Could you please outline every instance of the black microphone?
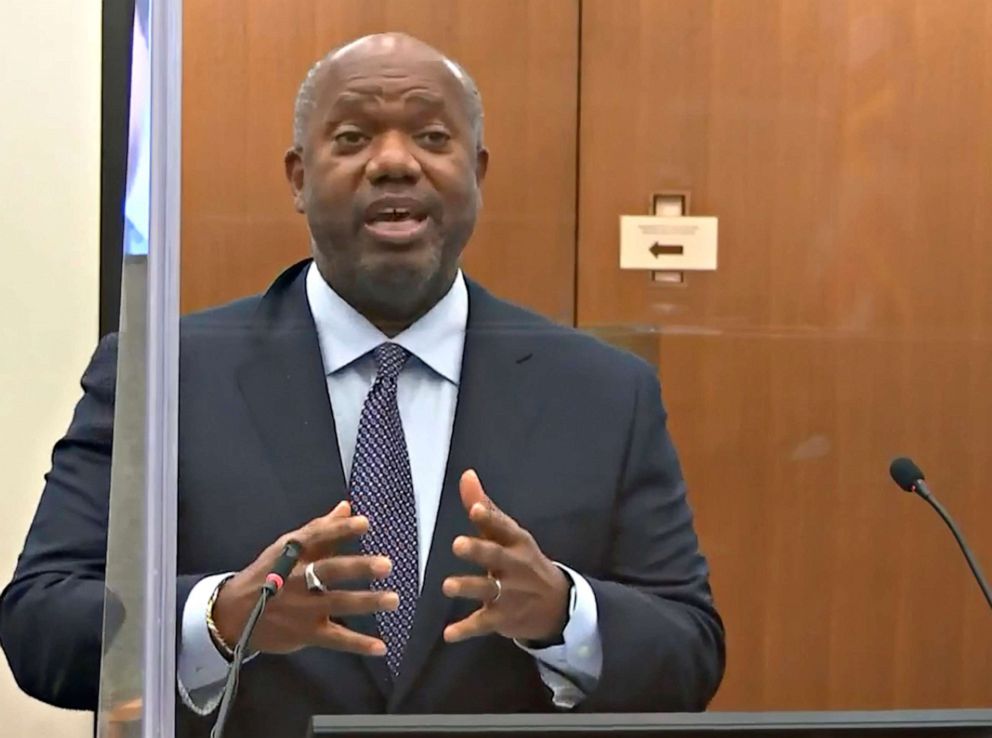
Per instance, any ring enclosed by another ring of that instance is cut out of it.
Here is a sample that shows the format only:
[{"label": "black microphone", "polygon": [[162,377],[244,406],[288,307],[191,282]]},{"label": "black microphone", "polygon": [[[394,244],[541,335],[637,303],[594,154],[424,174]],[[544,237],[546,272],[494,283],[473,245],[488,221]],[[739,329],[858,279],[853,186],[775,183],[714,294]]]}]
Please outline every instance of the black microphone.
[{"label": "black microphone", "polygon": [[284,547],[279,557],[268,574],[260,592],[258,600],[245,625],[237,644],[234,649],[222,699],[216,720],[210,734],[210,738],[222,738],[225,727],[238,690],[239,676],[249,641],[269,599],[275,596],[283,587],[287,578],[295,565],[303,548],[298,542],[290,540]]},{"label": "black microphone", "polygon": [[270,597],[275,595],[283,588],[286,579],[294,567],[300,555],[302,548],[298,542],[291,540],[285,546],[282,552],[267,576],[263,589],[268,592]]},{"label": "black microphone", "polygon": [[906,457],[900,457],[893,460],[890,465],[890,475],[897,485],[905,491],[917,494],[932,506],[950,529],[963,553],[971,570],[989,605],[992,609],[992,594],[978,564],[968,546],[962,534],[944,507],[934,498],[925,482],[924,474],[912,460]]}]

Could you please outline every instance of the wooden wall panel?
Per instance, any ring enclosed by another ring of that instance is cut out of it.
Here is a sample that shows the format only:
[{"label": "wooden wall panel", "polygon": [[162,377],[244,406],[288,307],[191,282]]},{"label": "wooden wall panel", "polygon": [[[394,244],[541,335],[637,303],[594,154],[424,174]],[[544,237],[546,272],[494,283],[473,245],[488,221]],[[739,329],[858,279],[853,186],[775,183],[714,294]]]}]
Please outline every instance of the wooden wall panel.
[{"label": "wooden wall panel", "polygon": [[466,270],[499,294],[570,324],[574,316],[575,208],[578,36],[578,0],[279,0],[186,0],[184,7],[184,79],[182,233],[182,303],[185,311],[199,308],[263,289],[283,266],[309,253],[304,219],[293,212],[282,168],[283,153],[291,141],[292,107],[298,85],[313,62],[335,46],[364,34],[389,30],[407,31],[440,48],[471,70],[482,92],[486,110],[486,141],[493,157],[484,190],[485,206],[476,234],[466,253]]},{"label": "wooden wall panel", "polygon": [[[577,322],[586,327],[622,326],[660,331],[660,363],[669,411],[729,635],[728,676],[713,708],[742,710],[973,707],[992,705],[992,630],[988,612],[951,537],[923,502],[898,492],[887,477],[887,463],[897,453],[915,454],[984,561],[992,563],[992,496],[992,207],[992,4],[980,0],[583,0]],[[690,189],[694,213],[720,216],[720,267],[716,273],[692,275],[678,288],[651,282],[648,274],[618,269],[618,215],[644,213],[650,193],[666,189]]]}]

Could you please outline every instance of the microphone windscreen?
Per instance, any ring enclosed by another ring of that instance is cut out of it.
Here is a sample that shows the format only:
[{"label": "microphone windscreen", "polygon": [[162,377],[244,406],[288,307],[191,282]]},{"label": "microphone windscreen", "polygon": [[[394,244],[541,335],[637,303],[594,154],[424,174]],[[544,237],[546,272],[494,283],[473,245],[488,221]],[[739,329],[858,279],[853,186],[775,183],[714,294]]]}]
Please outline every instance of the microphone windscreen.
[{"label": "microphone windscreen", "polygon": [[893,460],[890,465],[890,475],[899,487],[908,492],[915,492],[916,482],[926,479],[920,468],[910,459],[906,457],[900,457]]}]

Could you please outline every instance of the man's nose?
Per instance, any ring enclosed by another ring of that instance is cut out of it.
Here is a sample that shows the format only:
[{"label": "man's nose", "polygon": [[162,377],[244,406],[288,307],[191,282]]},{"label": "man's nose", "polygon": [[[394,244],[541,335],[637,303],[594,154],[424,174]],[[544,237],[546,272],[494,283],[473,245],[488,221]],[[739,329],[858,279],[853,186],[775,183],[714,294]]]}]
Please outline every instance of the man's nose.
[{"label": "man's nose", "polygon": [[391,131],[381,134],[373,143],[373,150],[372,155],[367,165],[367,176],[370,182],[374,184],[392,180],[416,182],[420,177],[422,172],[419,162],[410,150],[410,142],[406,136],[398,132]]}]

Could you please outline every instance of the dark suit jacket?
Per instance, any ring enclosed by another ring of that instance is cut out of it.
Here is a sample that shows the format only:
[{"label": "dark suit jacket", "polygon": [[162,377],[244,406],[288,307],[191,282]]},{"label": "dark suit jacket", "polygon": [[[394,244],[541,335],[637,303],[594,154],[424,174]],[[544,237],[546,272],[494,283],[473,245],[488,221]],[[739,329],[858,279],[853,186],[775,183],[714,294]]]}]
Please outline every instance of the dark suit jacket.
[{"label": "dark suit jacket", "polygon": [[[311,648],[289,656],[260,656],[245,667],[230,736],[302,735],[311,713],[420,713],[553,711],[532,657],[497,635],[448,646],[441,637],[443,626],[470,613],[473,602],[447,600],[440,591],[444,576],[465,570],[450,552],[455,535],[472,532],[456,491],[461,471],[474,467],[494,501],[532,533],[547,556],[587,576],[596,597],[603,654],[601,681],[579,708],[585,711],[682,711],[703,709],[719,685],[724,665],[723,631],[711,594],[653,368],[641,360],[499,300],[469,281],[469,320],[454,429],[431,554],[401,676],[391,685],[383,661]],[[266,293],[181,320],[179,456],[178,611],[196,582],[207,574],[241,569],[278,536],[327,511],[347,495],[316,334],[304,294],[305,261],[287,270]],[[51,472],[12,581],[0,599],[0,639],[18,684],[32,696],[59,706],[93,710],[98,697],[117,339],[102,341],[83,378],[84,393],[67,434],[55,447]],[[179,735],[206,736],[209,722],[178,707]],[[374,619],[352,618],[351,625],[371,633]]]}]

